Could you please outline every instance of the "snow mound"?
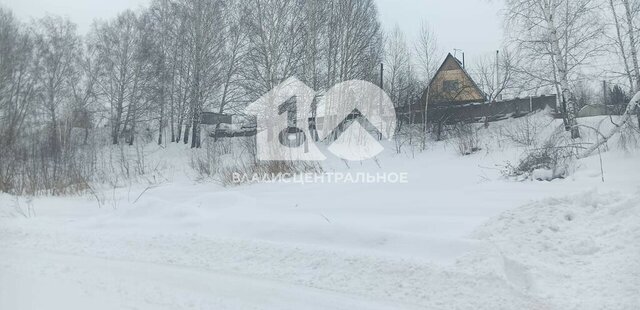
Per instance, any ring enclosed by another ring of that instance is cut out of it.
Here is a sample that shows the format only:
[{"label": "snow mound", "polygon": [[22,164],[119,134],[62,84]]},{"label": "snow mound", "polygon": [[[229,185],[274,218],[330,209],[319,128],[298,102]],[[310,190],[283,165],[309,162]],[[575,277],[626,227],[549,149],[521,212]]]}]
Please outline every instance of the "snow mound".
[{"label": "snow mound", "polygon": [[[582,195],[543,200],[505,212],[476,230],[474,237],[488,242],[495,246],[496,255],[490,264],[496,269],[503,269],[505,279],[525,293],[542,298],[555,305],[557,309],[636,309],[640,303],[640,191],[632,196],[615,193],[605,194],[589,192]],[[491,259],[475,257],[475,262]],[[474,260],[468,256],[465,260]]]}]

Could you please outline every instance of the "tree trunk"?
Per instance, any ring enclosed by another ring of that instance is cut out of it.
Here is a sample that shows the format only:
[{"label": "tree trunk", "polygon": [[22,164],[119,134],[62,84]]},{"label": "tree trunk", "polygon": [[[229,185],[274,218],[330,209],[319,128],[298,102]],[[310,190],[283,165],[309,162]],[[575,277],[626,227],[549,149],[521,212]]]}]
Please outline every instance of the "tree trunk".
[{"label": "tree trunk", "polygon": [[116,114],[112,124],[112,144],[116,145],[119,143],[118,138],[119,140],[120,126],[122,115],[122,103],[118,103],[118,105],[116,108]]},{"label": "tree trunk", "polygon": [[158,142],[157,140],[158,145],[162,145],[163,139],[164,119],[164,111],[165,107],[164,98],[164,92],[162,92],[162,98],[161,100],[162,102],[160,106],[159,128],[158,140]]},{"label": "tree trunk", "polygon": [[159,132],[157,144],[160,145],[162,145],[163,137],[163,121],[164,121],[162,116],[160,116],[160,119],[159,124],[160,122],[159,128]]},{"label": "tree trunk", "polygon": [[182,138],[183,128],[183,117],[181,111],[178,117],[177,129],[176,138],[175,142],[179,144]]},{"label": "tree trunk", "polygon": [[422,145],[422,151],[426,150],[427,131],[428,119],[429,98],[430,90],[430,85],[428,85],[426,89],[426,93],[425,97],[424,108],[422,115]]},{"label": "tree trunk", "polygon": [[548,27],[552,50],[556,64],[556,68],[558,72],[559,83],[561,88],[562,103],[566,108],[564,112],[567,124],[567,128],[571,133],[571,138],[573,139],[580,138],[580,133],[576,117],[575,101],[569,87],[567,64],[566,64],[560,47],[559,38],[554,20],[554,14],[552,13],[550,4],[545,4],[545,17]]},{"label": "tree trunk", "polygon": [[617,38],[620,49],[620,51],[625,69],[626,74],[629,81],[629,85],[631,89],[631,93],[635,93],[635,84],[633,80],[633,74],[631,69],[629,63],[626,53],[624,41],[622,37],[619,20],[615,10],[615,6],[613,0],[609,0],[609,2],[614,20],[614,24],[616,29]]},{"label": "tree trunk", "polygon": [[185,129],[183,139],[184,144],[188,144],[189,142],[189,138],[191,126],[192,125],[188,124],[185,127]]},{"label": "tree trunk", "polygon": [[201,129],[200,122],[200,110],[198,106],[197,105],[194,109],[192,117],[192,131],[191,148],[200,148],[200,133]]},{"label": "tree trunk", "polygon": [[[635,75],[635,83],[636,81],[635,89],[640,91],[640,70],[638,62],[638,56],[636,42],[635,34],[634,32],[635,30],[633,22],[632,9],[629,0],[622,0],[625,8],[628,28],[628,32],[630,47],[634,69]],[[640,126],[640,108],[636,111],[639,128]]]},{"label": "tree trunk", "polygon": [[193,125],[192,134],[191,148],[199,148],[201,147],[200,134],[201,128],[198,120],[194,119],[196,118],[194,117]]},{"label": "tree trunk", "polygon": [[625,8],[628,30],[628,34],[630,46],[630,50],[631,54],[635,77],[635,89],[640,89],[640,73],[639,69],[636,42],[634,31],[635,31],[633,23],[633,18],[632,16],[630,4],[628,0],[622,0]]},{"label": "tree trunk", "polygon": [[170,123],[171,139],[171,143],[176,142],[175,123],[174,124],[175,119],[174,114],[175,113],[174,108],[173,102],[171,103],[170,112],[170,117],[169,121]]},{"label": "tree trunk", "polygon": [[131,147],[133,145],[135,136],[135,122],[132,122],[131,127],[129,134],[128,141],[129,139],[128,143]]}]

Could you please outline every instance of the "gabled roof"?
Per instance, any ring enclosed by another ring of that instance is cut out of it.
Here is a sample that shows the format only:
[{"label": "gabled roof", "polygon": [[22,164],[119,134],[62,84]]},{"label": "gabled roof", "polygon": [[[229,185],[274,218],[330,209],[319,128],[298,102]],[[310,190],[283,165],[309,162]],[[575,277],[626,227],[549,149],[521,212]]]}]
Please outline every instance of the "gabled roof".
[{"label": "gabled roof", "polygon": [[452,60],[455,66],[462,71],[466,78],[472,82],[472,86],[481,94],[485,97],[485,101],[486,99],[486,95],[469,74],[463,66],[461,62],[455,57],[450,53],[449,52],[445,59],[442,63],[441,65],[434,75],[429,84],[430,88],[438,76],[444,69],[449,60]]}]

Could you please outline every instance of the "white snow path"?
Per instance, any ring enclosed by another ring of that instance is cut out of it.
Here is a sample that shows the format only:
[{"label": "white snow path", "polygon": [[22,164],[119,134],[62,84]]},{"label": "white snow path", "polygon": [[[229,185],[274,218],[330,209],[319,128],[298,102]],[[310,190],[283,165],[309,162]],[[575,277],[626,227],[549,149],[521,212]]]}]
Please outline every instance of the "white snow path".
[{"label": "white snow path", "polygon": [[[0,309],[3,301],[11,305],[28,305],[35,301],[35,307],[23,309],[40,309],[38,302],[54,306],[50,309],[77,308],[75,295],[92,301],[93,296],[102,296],[119,308],[126,308],[144,304],[143,309],[212,309],[227,306],[233,309],[389,309],[410,309],[425,305],[438,309],[464,309],[471,303],[479,309],[493,309],[497,306],[530,308],[540,302],[521,293],[498,275],[465,273],[433,267],[429,264],[339,252],[237,240],[219,240],[192,234],[122,235],[103,233],[51,231],[43,232],[17,232],[11,229],[0,232],[12,242],[0,244],[3,258],[0,287],[16,289],[0,292]],[[457,305],[451,302],[457,299],[467,301]]]},{"label": "white snow path", "polygon": [[418,257],[380,255],[376,252],[352,251],[258,240],[235,239],[188,231],[159,231],[157,227],[141,229],[104,229],[75,224],[67,219],[0,219],[0,309],[81,309],[93,304],[92,309],[415,309],[626,309],[633,310],[640,302],[640,194],[634,195],[585,193],[579,196],[543,200],[508,211],[488,222],[470,236],[482,243],[450,266],[435,265]]},{"label": "white snow path", "polygon": [[[211,271],[201,268],[187,267],[169,263],[151,263],[147,261],[135,261],[100,258],[84,255],[59,254],[51,252],[8,249],[8,261],[3,262],[1,286],[8,289],[0,292],[0,308],[5,309],[152,309],[262,309],[266,308],[281,309],[394,309],[398,304],[393,307],[375,299],[318,289],[302,285],[289,284],[277,281]],[[21,270],[13,268],[6,270],[7,266],[16,265],[29,268]],[[402,304],[402,308],[410,309],[415,307]]]}]

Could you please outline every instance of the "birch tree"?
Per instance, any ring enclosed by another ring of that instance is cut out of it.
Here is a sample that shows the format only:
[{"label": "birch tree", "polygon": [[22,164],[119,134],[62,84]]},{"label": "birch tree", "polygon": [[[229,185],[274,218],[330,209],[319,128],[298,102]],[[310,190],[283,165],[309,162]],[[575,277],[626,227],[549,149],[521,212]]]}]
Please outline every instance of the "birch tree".
[{"label": "birch tree", "polygon": [[615,29],[616,36],[614,40],[617,49],[617,53],[620,57],[622,61],[624,68],[624,72],[629,82],[629,86],[632,93],[633,93],[635,89],[634,76],[634,70],[630,66],[628,52],[627,43],[625,32],[625,28],[623,24],[618,15],[618,10],[616,4],[613,0],[608,0],[609,7],[613,18],[613,25]]},{"label": "birch tree", "polygon": [[36,53],[35,57],[39,58],[41,76],[39,106],[50,122],[49,140],[51,151],[55,154],[59,152],[63,138],[63,132],[60,128],[60,122],[66,105],[67,113],[72,101],[72,78],[75,74],[81,46],[80,39],[76,32],[75,24],[59,17],[48,16],[36,21],[34,26]]},{"label": "birch tree", "polygon": [[134,125],[135,121],[132,117],[134,112],[138,94],[140,67],[137,63],[139,59],[140,36],[138,32],[137,16],[131,11],[126,11],[118,16],[115,20],[97,25],[94,31],[95,45],[97,49],[98,61],[101,67],[100,76],[97,82],[100,94],[109,111],[109,121],[111,128],[111,140],[113,144],[118,144],[121,136],[126,134],[130,139],[135,128],[127,127]]},{"label": "birch tree", "polygon": [[416,64],[418,69],[419,79],[425,88],[426,88],[433,77],[438,68],[440,57],[438,50],[437,40],[436,35],[426,22],[422,20],[417,39],[414,46]]},{"label": "birch tree", "polygon": [[303,12],[303,2],[298,0],[251,0],[246,2],[243,11],[246,18],[244,28],[247,32],[248,46],[246,69],[246,85],[251,97],[256,98],[267,92],[286,79],[299,73],[302,65],[305,34],[305,24]]},{"label": "birch tree", "polygon": [[423,93],[422,93],[420,106],[425,105],[422,109],[422,113],[421,146],[422,150],[426,149],[427,136],[428,104],[429,103],[430,83],[435,75],[438,68],[440,58],[436,34],[434,32],[429,26],[426,21],[422,20],[417,39],[414,46],[415,57],[418,75],[417,79],[421,84]]},{"label": "birch tree", "polygon": [[247,38],[247,34],[243,29],[244,17],[242,13],[240,1],[232,1],[229,5],[227,11],[228,24],[225,28],[225,45],[223,54],[222,73],[222,86],[218,111],[221,114],[230,109],[238,110],[237,106],[241,105],[246,94],[242,86],[245,81],[243,75],[243,66],[247,53],[248,42]]},{"label": "birch tree", "polygon": [[597,55],[602,51],[602,46],[599,40],[603,31],[603,27],[598,16],[598,3],[593,0],[507,0],[506,4],[508,12],[506,21],[507,29],[513,40],[517,42],[520,48],[527,51],[530,59],[539,59],[528,64],[537,64],[542,57],[546,58],[551,65],[552,72],[547,71],[545,75],[553,77],[553,86],[559,90],[561,110],[563,114],[567,130],[571,132],[571,138],[580,138],[580,132],[576,118],[576,109],[575,100],[570,87],[572,79],[576,73],[576,69]]},{"label": "birch tree", "polygon": [[635,89],[640,89],[640,69],[638,63],[638,53],[637,51],[635,30],[632,9],[629,0],[619,0],[623,3],[626,20],[628,30],[627,35],[629,42],[629,46],[635,79]]},{"label": "birch tree", "polygon": [[[633,14],[632,8],[629,0],[621,0],[624,6],[627,24],[628,32],[629,44],[633,66],[633,70],[635,75],[635,90],[640,90],[640,68],[638,62],[638,55],[636,38],[635,33],[636,30],[634,25]],[[640,111],[637,111],[637,115],[638,125],[640,128]]]},{"label": "birch tree", "polygon": [[201,133],[200,120],[205,103],[209,101],[213,92],[221,86],[222,69],[224,41],[223,32],[225,24],[222,2],[213,0],[186,0],[181,3],[186,19],[187,29],[185,38],[188,50],[191,79],[189,94],[189,121],[192,127],[191,142],[191,148],[199,148],[201,144]]},{"label": "birch tree", "polygon": [[148,35],[152,36],[152,51],[150,58],[154,81],[151,87],[151,96],[157,104],[158,110],[157,122],[158,126],[158,134],[157,145],[163,144],[164,131],[166,122],[167,109],[171,88],[170,84],[173,79],[170,61],[170,55],[172,47],[171,40],[173,39],[171,33],[175,25],[175,19],[173,16],[176,12],[172,8],[172,3],[168,0],[157,0],[152,3],[148,13],[150,21],[149,31]]},{"label": "birch tree", "polygon": [[383,46],[382,35],[377,8],[373,0],[333,0],[328,3],[329,8],[327,46],[327,85],[333,85],[340,82],[353,79],[360,79],[375,82],[378,76],[378,66],[383,57]]},{"label": "birch tree", "polygon": [[0,7],[0,142],[2,151],[9,150],[17,141],[33,108],[37,93],[37,84],[39,80],[38,59],[34,57],[35,48],[33,36],[26,31],[23,25],[16,19],[12,13]]},{"label": "birch tree", "polygon": [[386,72],[384,81],[385,83],[385,90],[395,104],[399,106],[407,105],[411,105],[415,95],[412,88],[413,86],[414,74],[409,51],[404,34],[397,25],[386,40],[385,56]]},{"label": "birch tree", "polygon": [[74,73],[70,78],[70,84],[72,100],[72,109],[79,112],[86,113],[87,119],[86,118],[84,142],[86,145],[89,134],[89,128],[91,124],[91,115],[95,114],[99,109],[96,105],[97,100],[96,85],[100,73],[100,69],[96,59],[96,48],[90,44],[82,44],[80,55],[77,61],[77,68]]},{"label": "birch tree", "polygon": [[170,33],[171,39],[171,49],[170,57],[172,76],[171,85],[170,108],[170,115],[169,119],[171,126],[171,141],[188,143],[191,123],[187,120],[188,116],[188,106],[189,92],[192,76],[188,50],[186,42],[186,33],[188,29],[187,16],[178,5],[174,6],[173,5],[175,24]]}]

